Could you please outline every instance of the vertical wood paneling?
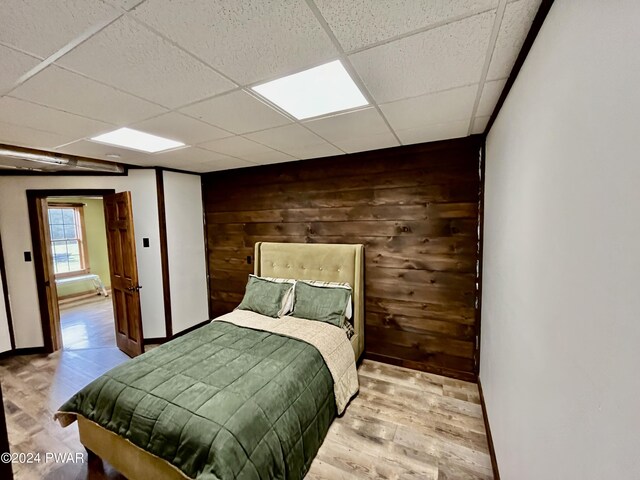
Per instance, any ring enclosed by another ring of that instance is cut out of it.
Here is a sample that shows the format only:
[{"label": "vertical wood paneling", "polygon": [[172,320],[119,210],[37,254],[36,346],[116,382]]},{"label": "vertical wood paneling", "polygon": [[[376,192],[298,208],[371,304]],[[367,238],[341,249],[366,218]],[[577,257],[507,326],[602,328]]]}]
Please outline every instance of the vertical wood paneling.
[{"label": "vertical wood paneling", "polygon": [[475,311],[478,250],[479,157],[480,141],[476,136],[462,139],[290,163],[212,173],[203,177],[210,279],[210,308],[214,317],[230,311],[241,301],[248,274],[254,269],[246,260],[251,255],[256,241],[325,243],[361,243],[365,245],[366,355],[373,359],[465,379],[475,379],[476,320]]}]

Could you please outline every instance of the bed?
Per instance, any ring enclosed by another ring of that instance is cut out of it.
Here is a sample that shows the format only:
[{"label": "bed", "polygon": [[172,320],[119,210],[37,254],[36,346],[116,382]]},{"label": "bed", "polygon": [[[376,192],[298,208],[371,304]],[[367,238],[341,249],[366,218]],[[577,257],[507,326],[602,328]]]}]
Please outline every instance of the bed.
[{"label": "bed", "polygon": [[56,286],[61,285],[73,283],[90,281],[95,289],[98,295],[103,295],[104,297],[108,297],[108,292],[101,278],[98,274],[85,274],[71,277],[59,278],[55,279]]},{"label": "bed", "polygon": [[302,478],[306,473],[334,418],[342,413],[358,388],[355,364],[364,349],[363,245],[256,243],[254,273],[260,276],[350,283],[353,291],[353,336],[349,340],[342,329],[324,323],[290,317],[272,318],[241,310],[219,317],[207,325],[167,343],[110,371],[79,392],[55,414],[64,427],[77,420],[81,441],[88,451],[107,461],[130,480],[148,478],[209,480],[227,478]]}]

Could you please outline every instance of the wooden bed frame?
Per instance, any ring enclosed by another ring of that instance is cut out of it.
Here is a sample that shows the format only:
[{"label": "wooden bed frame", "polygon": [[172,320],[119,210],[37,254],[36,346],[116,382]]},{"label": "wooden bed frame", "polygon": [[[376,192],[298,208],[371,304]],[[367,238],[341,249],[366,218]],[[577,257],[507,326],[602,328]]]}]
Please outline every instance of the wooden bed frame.
[{"label": "wooden bed frame", "polygon": [[[313,280],[343,282],[349,283],[353,290],[353,320],[355,333],[351,340],[356,360],[363,354],[364,346],[364,245],[331,244],[270,243],[259,242],[255,246],[255,261],[254,271],[256,275],[305,280]],[[81,416],[78,416],[78,428],[81,442],[89,454],[90,460],[96,456],[106,461],[129,480],[139,480],[151,478],[174,480],[189,478],[180,470],[165,460],[146,451],[120,436]]]}]

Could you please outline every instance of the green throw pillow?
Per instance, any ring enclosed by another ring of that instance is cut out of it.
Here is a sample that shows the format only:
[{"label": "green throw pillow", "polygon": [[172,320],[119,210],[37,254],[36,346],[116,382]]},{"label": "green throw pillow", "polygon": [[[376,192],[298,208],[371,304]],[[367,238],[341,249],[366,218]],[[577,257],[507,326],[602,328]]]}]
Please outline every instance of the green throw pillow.
[{"label": "green throw pillow", "polygon": [[350,289],[340,288],[334,288],[314,286],[303,282],[297,282],[295,286],[294,305],[293,312],[289,315],[297,318],[321,321],[342,327],[344,321],[346,308],[351,294]]},{"label": "green throw pillow", "polygon": [[282,301],[284,296],[293,286],[288,283],[277,283],[264,280],[254,276],[250,276],[246,287],[246,291],[243,300],[237,308],[241,310],[245,310],[252,311],[267,316],[277,318],[282,307]]}]

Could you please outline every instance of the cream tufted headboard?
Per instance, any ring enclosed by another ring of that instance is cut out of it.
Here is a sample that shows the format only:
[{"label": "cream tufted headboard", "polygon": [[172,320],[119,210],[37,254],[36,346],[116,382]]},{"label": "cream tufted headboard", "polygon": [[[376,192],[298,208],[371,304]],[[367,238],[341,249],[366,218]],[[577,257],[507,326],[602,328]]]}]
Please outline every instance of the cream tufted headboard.
[{"label": "cream tufted headboard", "polygon": [[357,361],[364,349],[364,246],[357,244],[316,244],[294,243],[278,243],[258,242],[255,246],[255,275],[271,277],[339,282],[348,282],[353,288],[353,321],[355,333],[351,341]]}]

